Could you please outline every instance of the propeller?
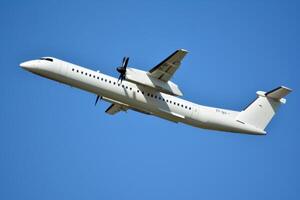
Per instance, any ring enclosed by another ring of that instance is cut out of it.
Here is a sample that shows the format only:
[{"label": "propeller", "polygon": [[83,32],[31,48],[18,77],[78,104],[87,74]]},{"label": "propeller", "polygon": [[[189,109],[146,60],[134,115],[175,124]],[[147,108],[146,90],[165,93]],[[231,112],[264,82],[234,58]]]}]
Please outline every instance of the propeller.
[{"label": "propeller", "polygon": [[129,57],[124,57],[122,61],[122,63],[120,67],[117,67],[117,71],[121,74],[120,75],[118,79],[118,82],[120,79],[122,84],[122,80],[126,79],[125,78],[127,65],[128,65]]},{"label": "propeller", "polygon": [[[117,70],[120,74],[119,79],[118,77],[118,82],[120,79],[122,84],[122,80],[126,79],[125,78],[127,65],[128,65],[129,57],[124,57],[122,61],[121,66],[116,68]],[[97,95],[95,103],[95,107],[96,106],[99,99],[99,98],[102,99],[102,97],[101,97],[98,95]]]}]

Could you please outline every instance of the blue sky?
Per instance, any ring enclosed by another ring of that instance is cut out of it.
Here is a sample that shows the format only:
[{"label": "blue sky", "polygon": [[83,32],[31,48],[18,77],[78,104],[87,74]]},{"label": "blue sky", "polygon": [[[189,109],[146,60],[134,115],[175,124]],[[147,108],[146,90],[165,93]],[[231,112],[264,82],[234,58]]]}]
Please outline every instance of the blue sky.
[{"label": "blue sky", "polygon": [[[300,199],[299,122],[299,39],[299,3],[295,1],[32,1],[0,1],[1,44],[0,49],[1,80],[0,145],[0,199],[131,199],[296,199]],[[268,135],[264,137],[225,133],[194,128],[181,124],[177,124],[131,111],[112,116],[103,113],[109,104],[101,101],[95,108],[95,95],[36,76],[18,68],[20,62],[44,56],[52,56],[116,76],[115,67],[119,65],[123,56],[130,56],[130,65],[147,71],[179,47],[190,51],[173,79],[183,90],[184,98],[205,105],[241,110],[254,99],[256,90],[268,91],[283,84],[294,89],[267,129]]]}]

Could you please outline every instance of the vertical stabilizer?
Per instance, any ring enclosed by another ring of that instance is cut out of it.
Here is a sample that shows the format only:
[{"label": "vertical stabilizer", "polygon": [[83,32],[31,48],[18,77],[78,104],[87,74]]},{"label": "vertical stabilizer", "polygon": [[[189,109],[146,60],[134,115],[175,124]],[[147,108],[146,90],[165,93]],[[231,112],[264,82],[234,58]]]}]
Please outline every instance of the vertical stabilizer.
[{"label": "vertical stabilizer", "polygon": [[264,130],[275,114],[280,105],[286,103],[286,99],[282,98],[289,94],[292,90],[286,87],[282,86],[268,92],[264,92],[258,91],[257,94],[257,99],[242,111],[240,113],[237,117],[237,120],[254,126],[262,130]]}]

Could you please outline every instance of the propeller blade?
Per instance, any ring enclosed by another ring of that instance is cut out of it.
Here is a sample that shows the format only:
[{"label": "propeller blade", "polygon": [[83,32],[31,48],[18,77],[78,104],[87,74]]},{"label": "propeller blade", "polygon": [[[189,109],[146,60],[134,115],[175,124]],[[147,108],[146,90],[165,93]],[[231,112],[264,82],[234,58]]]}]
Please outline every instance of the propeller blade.
[{"label": "propeller blade", "polygon": [[100,96],[98,94],[95,102],[95,107],[98,101]]},{"label": "propeller blade", "polygon": [[118,79],[118,82],[121,81],[121,84],[124,78],[124,75],[122,74],[121,73]]},{"label": "propeller blade", "polygon": [[130,57],[126,57],[124,68],[126,69],[128,64],[129,58]]},{"label": "propeller blade", "polygon": [[122,62],[121,67],[124,67],[125,63],[126,57],[123,57],[123,61]]}]

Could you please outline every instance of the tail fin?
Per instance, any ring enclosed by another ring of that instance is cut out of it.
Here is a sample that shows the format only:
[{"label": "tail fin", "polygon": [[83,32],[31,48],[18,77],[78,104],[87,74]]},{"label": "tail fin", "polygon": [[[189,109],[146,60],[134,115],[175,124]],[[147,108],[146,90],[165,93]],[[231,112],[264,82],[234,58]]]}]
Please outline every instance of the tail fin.
[{"label": "tail fin", "polygon": [[292,90],[286,87],[282,86],[268,92],[257,91],[257,99],[248,106],[237,116],[237,120],[254,126],[262,130],[264,130],[275,114],[280,105],[286,103],[286,99],[282,98],[289,94]]}]

